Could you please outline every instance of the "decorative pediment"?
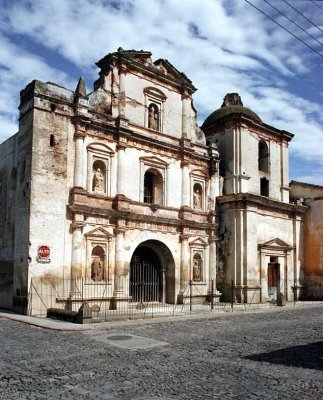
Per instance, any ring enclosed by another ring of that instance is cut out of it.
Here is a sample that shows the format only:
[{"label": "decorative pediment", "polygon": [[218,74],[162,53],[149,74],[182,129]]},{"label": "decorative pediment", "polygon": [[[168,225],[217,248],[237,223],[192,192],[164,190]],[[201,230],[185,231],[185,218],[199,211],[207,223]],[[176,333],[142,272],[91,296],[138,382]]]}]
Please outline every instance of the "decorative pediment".
[{"label": "decorative pediment", "polygon": [[144,94],[146,94],[146,95],[159,100],[163,102],[164,101],[167,99],[166,95],[160,90],[154,87],[146,87],[144,90]]},{"label": "decorative pediment", "polygon": [[100,227],[85,233],[86,238],[101,239],[109,240],[114,236],[104,229]]},{"label": "decorative pediment", "polygon": [[207,242],[201,238],[197,238],[195,239],[189,243],[190,246],[193,247],[191,246],[198,247],[205,247],[207,246]]},{"label": "decorative pediment", "polygon": [[164,169],[168,167],[168,163],[157,157],[154,156],[150,157],[140,157],[140,162],[145,163],[143,164],[148,165],[156,168],[160,168]]},{"label": "decorative pediment", "polygon": [[185,82],[185,83],[192,84],[191,80],[189,80],[185,74],[177,70],[168,60],[164,59],[158,59],[158,60],[154,62],[154,64],[162,73],[175,79],[181,80]]},{"label": "decorative pediment", "polygon": [[258,244],[258,248],[260,249],[283,250],[285,251],[294,249],[293,248],[293,246],[291,246],[282,240],[278,238],[275,238],[262,244]]},{"label": "decorative pediment", "polygon": [[95,142],[94,143],[90,143],[87,147],[87,150],[93,152],[105,154],[109,153],[108,154],[110,155],[114,154],[114,150],[108,146],[104,144]]},{"label": "decorative pediment", "polygon": [[201,177],[206,179],[208,178],[208,174],[207,170],[203,169],[205,170],[196,169],[192,171],[191,170],[190,175],[198,177]]},{"label": "decorative pediment", "polygon": [[166,79],[169,81],[174,81],[177,87],[182,85],[191,93],[195,92],[196,88],[192,85],[192,81],[182,72],[178,71],[167,59],[159,59],[152,63],[151,52],[148,51],[126,50],[119,48],[117,52],[111,53],[99,60],[96,64],[101,70],[102,73],[110,72],[111,68],[111,65],[119,65],[120,63],[129,71],[136,69],[147,72],[151,75],[152,72],[157,78]]}]

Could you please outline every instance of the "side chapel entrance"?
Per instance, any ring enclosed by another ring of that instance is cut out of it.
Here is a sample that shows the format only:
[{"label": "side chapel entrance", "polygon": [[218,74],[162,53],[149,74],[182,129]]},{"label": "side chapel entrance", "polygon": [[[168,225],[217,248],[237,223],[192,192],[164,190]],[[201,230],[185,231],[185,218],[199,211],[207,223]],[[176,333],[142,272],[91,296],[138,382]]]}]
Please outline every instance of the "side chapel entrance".
[{"label": "side chapel entrance", "polygon": [[268,270],[267,274],[268,282],[268,295],[270,299],[277,300],[277,294],[279,293],[280,289],[280,265],[278,262],[278,258],[276,257],[270,257],[270,263],[268,263]]},{"label": "side chapel entrance", "polygon": [[292,293],[292,285],[296,278],[292,263],[292,257],[291,255],[293,247],[277,237],[267,242],[258,245],[260,264],[261,297],[261,302],[270,301],[276,301],[279,294],[282,294],[288,302],[291,299]]}]

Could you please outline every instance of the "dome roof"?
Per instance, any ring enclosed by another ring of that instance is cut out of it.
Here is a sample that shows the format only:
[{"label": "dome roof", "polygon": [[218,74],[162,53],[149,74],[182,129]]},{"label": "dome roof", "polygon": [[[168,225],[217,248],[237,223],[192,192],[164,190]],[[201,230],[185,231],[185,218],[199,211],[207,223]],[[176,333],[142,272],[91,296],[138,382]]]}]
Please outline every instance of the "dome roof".
[{"label": "dome roof", "polygon": [[261,121],[260,117],[254,112],[248,108],[244,107],[240,97],[238,93],[230,93],[225,96],[222,106],[207,117],[202,126],[202,128],[207,126],[212,125],[219,121],[222,118],[227,116],[231,114],[242,114],[258,122],[262,122]]}]

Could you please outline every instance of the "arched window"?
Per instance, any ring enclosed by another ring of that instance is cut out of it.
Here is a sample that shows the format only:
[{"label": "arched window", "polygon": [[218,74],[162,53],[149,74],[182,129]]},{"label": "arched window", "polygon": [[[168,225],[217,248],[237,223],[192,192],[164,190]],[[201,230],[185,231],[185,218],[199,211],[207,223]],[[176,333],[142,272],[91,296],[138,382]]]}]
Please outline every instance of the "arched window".
[{"label": "arched window", "polygon": [[160,114],[158,106],[154,103],[150,103],[148,109],[148,128],[155,130],[160,130]]},{"label": "arched window", "polygon": [[261,140],[260,141],[258,147],[258,156],[259,154],[258,161],[258,168],[260,171],[268,173],[269,171],[269,155],[268,146],[265,141]]},{"label": "arched window", "polygon": [[193,257],[193,266],[192,277],[193,281],[198,282],[202,281],[203,279],[202,275],[203,267],[203,262],[201,253],[197,252],[196,252]]},{"label": "arched window", "polygon": [[144,179],[144,202],[148,204],[156,204],[163,205],[163,178],[159,171],[152,169],[150,169],[145,172]]},{"label": "arched window", "polygon": [[92,251],[91,258],[91,279],[96,282],[99,282],[103,280],[107,279],[109,278],[105,276],[105,271],[106,257],[104,249],[100,246],[95,246]]},{"label": "arched window", "polygon": [[103,161],[99,160],[96,160],[93,164],[93,172],[92,187],[92,191],[99,193],[106,193],[106,175],[107,177],[106,165]]},{"label": "arched window", "polygon": [[260,192],[261,196],[269,197],[269,182],[265,177],[260,179]]},{"label": "arched window", "polygon": [[193,187],[193,208],[198,210],[202,210],[203,208],[203,190],[201,184],[197,183],[195,183]]}]

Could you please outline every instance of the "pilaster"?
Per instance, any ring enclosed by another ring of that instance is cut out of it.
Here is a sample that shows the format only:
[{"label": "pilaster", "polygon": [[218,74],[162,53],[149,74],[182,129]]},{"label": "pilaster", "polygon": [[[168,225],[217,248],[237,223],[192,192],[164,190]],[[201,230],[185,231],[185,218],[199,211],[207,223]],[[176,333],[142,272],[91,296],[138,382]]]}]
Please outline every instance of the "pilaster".
[{"label": "pilaster", "polygon": [[75,129],[75,150],[74,171],[74,187],[78,187],[83,188],[83,155],[84,139],[86,135],[85,128],[79,127],[81,126],[76,126]]},{"label": "pilaster", "polygon": [[70,298],[79,297],[81,294],[78,288],[77,279],[82,278],[84,272],[82,264],[83,242],[83,228],[84,226],[83,215],[75,215],[74,220],[71,225],[72,231],[72,244],[71,267],[71,285]]}]

